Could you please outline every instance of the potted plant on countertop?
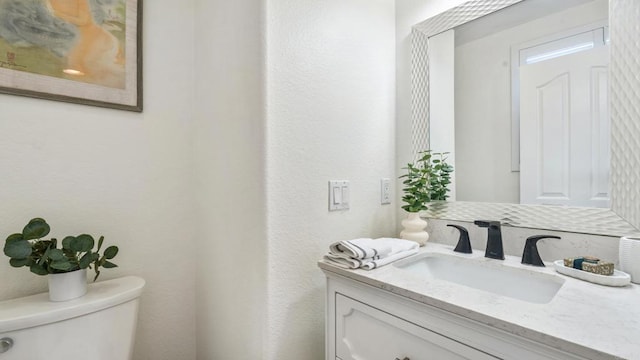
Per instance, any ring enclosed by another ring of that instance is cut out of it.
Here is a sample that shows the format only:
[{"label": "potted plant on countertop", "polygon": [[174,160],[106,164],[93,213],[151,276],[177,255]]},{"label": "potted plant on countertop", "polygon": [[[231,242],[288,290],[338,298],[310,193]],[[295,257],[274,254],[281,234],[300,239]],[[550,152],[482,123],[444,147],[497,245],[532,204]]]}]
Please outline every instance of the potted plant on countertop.
[{"label": "potted plant on countertop", "polygon": [[447,163],[446,153],[434,153],[430,150],[419,152],[420,158],[414,163],[409,163],[403,168],[407,173],[399,177],[403,180],[403,189],[404,195],[402,199],[406,204],[401,207],[408,212],[408,217],[402,223],[404,229],[400,234],[400,238],[416,241],[423,247],[428,240],[429,234],[424,230],[427,226],[427,222],[420,218],[419,212],[428,209],[426,204],[431,201],[444,200],[448,198],[449,186],[451,183],[451,175],[454,167]]},{"label": "potted plant on countertop", "polygon": [[113,268],[118,266],[110,261],[118,254],[118,246],[108,246],[100,256],[100,251],[104,241],[103,235],[99,238],[95,252],[96,243],[92,235],[84,234],[76,236],[67,236],[60,242],[61,248],[58,248],[58,241],[54,238],[47,240],[42,238],[48,235],[50,231],[50,227],[43,218],[33,218],[23,229],[21,233],[16,233],[8,236],[4,246],[4,254],[8,256],[12,267],[29,267],[31,272],[38,275],[47,275],[49,284],[49,296],[51,301],[64,301],[73,299],[84,295],[87,290],[87,269],[93,267],[95,274],[93,281],[97,279],[100,274],[100,268]]}]

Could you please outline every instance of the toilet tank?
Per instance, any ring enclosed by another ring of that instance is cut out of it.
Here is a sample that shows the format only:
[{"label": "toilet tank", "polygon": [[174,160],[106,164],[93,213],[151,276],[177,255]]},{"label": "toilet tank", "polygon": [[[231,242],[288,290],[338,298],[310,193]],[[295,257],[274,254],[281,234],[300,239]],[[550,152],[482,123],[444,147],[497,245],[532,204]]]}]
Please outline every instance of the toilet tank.
[{"label": "toilet tank", "polygon": [[137,318],[139,297],[145,284],[144,280],[138,277],[131,276],[90,284],[87,294],[80,298],[64,302],[50,302],[46,293],[0,302],[0,341],[5,338],[5,343],[14,343],[9,350],[0,354],[0,360],[72,360],[81,359],[104,360],[130,360],[132,355]]}]

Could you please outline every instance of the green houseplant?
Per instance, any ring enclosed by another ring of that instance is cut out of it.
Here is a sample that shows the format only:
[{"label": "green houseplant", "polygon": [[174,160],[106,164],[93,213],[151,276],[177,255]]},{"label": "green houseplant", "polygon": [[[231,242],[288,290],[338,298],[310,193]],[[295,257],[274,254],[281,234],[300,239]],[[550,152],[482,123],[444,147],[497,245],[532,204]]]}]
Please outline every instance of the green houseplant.
[{"label": "green houseplant", "polygon": [[402,206],[403,209],[411,213],[423,210],[427,210],[427,203],[431,201],[444,200],[448,199],[449,186],[451,183],[451,175],[454,167],[446,162],[448,153],[434,153],[430,150],[426,150],[419,153],[421,157],[414,163],[410,163],[405,167],[406,173],[399,178],[403,179],[403,189],[404,195],[401,199],[407,204]]},{"label": "green houseplant", "polygon": [[67,236],[60,243],[54,238],[47,240],[42,238],[48,235],[51,228],[43,218],[34,218],[24,227],[21,233],[15,233],[7,237],[4,247],[4,254],[10,258],[10,266],[15,267],[29,267],[31,272],[38,275],[44,275],[68,273],[93,267],[95,274],[94,281],[100,276],[100,267],[113,268],[118,266],[110,261],[118,254],[118,246],[108,246],[101,256],[100,251],[104,241],[103,235],[98,239],[96,248],[96,243],[92,235],[84,234],[76,236]]},{"label": "green houseplant", "polygon": [[433,153],[430,149],[419,153],[420,156],[415,163],[410,163],[405,167],[406,173],[399,178],[403,180],[403,190],[404,194],[402,199],[406,204],[401,207],[409,213],[408,218],[402,221],[404,229],[400,234],[401,238],[412,240],[417,242],[422,246],[427,243],[429,236],[425,230],[427,222],[421,219],[418,211],[427,210],[427,202],[447,199],[453,170],[453,166],[446,162],[448,153]]}]

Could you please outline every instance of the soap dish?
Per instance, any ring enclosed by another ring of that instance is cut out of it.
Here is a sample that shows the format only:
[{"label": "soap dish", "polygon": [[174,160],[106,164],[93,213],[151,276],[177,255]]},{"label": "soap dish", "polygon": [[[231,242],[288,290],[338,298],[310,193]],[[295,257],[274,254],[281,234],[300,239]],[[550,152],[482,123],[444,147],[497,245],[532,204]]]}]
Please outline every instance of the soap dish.
[{"label": "soap dish", "polygon": [[620,287],[628,285],[631,279],[630,275],[624,272],[615,269],[613,275],[601,275],[569,267],[564,266],[564,260],[554,260],[554,266],[557,272],[569,276],[593,283],[609,286]]}]

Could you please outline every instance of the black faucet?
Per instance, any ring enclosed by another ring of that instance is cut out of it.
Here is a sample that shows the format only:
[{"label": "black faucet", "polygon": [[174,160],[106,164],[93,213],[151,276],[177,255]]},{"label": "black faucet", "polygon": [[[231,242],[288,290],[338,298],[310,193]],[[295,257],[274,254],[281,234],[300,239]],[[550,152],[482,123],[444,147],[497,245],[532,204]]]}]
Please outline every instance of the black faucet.
[{"label": "black faucet", "polygon": [[467,229],[459,225],[447,224],[448,227],[453,227],[459,230],[460,234],[458,242],[454,250],[456,252],[465,253],[469,254],[473,252],[471,246],[469,236]]},{"label": "black faucet", "polygon": [[543,267],[545,266],[539,254],[537,247],[537,241],[541,239],[548,238],[561,239],[560,237],[551,235],[540,235],[536,236],[532,236],[526,239],[525,245],[522,257],[521,263],[535,266],[539,266]]},{"label": "black faucet", "polygon": [[488,229],[487,246],[486,245],[485,257],[495,259],[503,260],[505,259],[504,255],[501,232],[501,225],[499,221],[475,220],[474,224]]}]

